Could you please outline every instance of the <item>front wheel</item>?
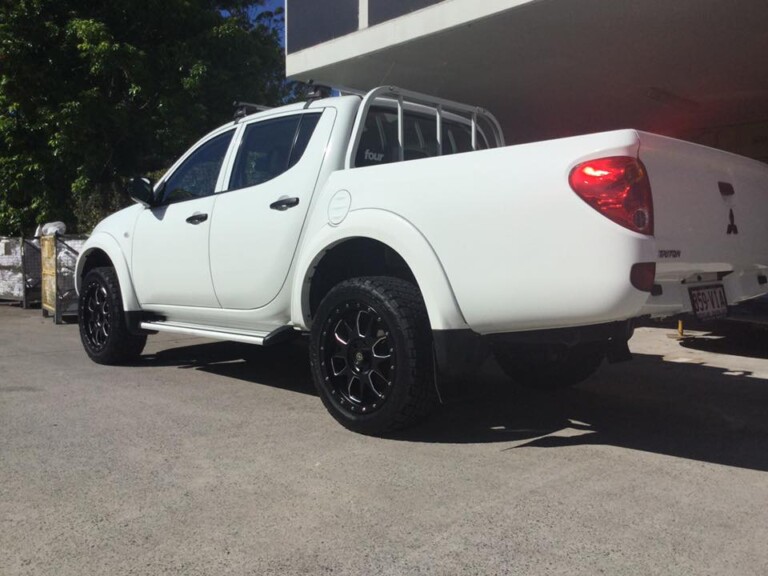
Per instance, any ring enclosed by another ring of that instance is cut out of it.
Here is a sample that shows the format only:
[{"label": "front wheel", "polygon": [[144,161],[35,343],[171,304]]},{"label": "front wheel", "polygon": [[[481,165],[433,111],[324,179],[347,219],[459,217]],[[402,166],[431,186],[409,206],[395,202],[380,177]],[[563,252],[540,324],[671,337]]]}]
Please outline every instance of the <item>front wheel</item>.
[{"label": "front wheel", "polygon": [[127,363],[136,359],[141,354],[148,336],[131,334],[126,324],[119,282],[115,270],[109,266],[91,269],[84,278],[78,304],[78,317],[81,340],[88,356],[96,363],[110,365]]},{"label": "front wheel", "polygon": [[310,356],[314,383],[325,406],[335,419],[348,429],[365,434],[380,435],[413,425],[427,415],[435,403],[436,395],[434,386],[430,328],[426,311],[420,292],[413,284],[399,279],[386,277],[367,277],[348,280],[335,286],[321,302],[312,326]]}]

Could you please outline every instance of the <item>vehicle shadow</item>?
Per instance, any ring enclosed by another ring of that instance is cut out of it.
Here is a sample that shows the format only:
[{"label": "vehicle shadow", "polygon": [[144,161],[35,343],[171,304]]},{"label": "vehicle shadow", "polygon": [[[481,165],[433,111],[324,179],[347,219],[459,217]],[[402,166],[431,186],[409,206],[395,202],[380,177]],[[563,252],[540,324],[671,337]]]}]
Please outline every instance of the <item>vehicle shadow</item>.
[{"label": "vehicle shadow", "polygon": [[[684,336],[679,338],[680,345],[685,348],[699,351],[761,359],[768,359],[768,324],[759,324],[746,322],[725,320],[710,322],[701,322],[691,318],[686,318]],[[645,324],[651,327],[669,329],[671,334],[677,330],[677,320],[670,321],[651,321]]]},{"label": "vehicle shadow", "polygon": [[714,463],[768,471],[768,380],[751,377],[750,373],[734,373],[724,369],[696,364],[666,362],[659,356],[636,354],[633,363],[602,367],[600,372],[578,387],[553,393],[539,393],[507,387],[484,399],[462,406],[450,406],[425,425],[401,437],[410,441],[463,443],[472,442],[515,442],[509,449],[561,447],[583,445],[610,445]]},{"label": "vehicle shadow", "polygon": [[317,395],[311,380],[308,359],[307,344],[301,338],[297,340],[268,348],[234,342],[220,342],[204,343],[161,350],[153,354],[143,354],[137,364],[145,367],[176,366],[181,369],[194,369],[229,378],[234,378],[248,382],[310,395]]},{"label": "vehicle shadow", "polygon": [[[635,361],[616,365],[604,365],[598,373],[578,387],[550,393],[522,390],[510,384],[493,362],[489,361],[467,387],[473,392],[470,398],[444,406],[424,424],[390,436],[391,440],[424,443],[508,443],[511,450],[589,445],[609,445],[732,466],[768,471],[768,380],[705,365],[669,362],[656,355],[635,354]],[[317,395],[311,383],[306,342],[300,339],[287,344],[266,348],[228,342],[208,343],[169,349],[141,357],[141,365],[149,367],[166,366],[202,370],[213,374],[305,394]]]},{"label": "vehicle shadow", "polygon": [[730,324],[722,323],[710,328],[705,337],[689,336],[681,339],[680,343],[684,348],[716,353],[762,359],[768,359],[768,331],[764,328],[759,328],[746,324]]}]

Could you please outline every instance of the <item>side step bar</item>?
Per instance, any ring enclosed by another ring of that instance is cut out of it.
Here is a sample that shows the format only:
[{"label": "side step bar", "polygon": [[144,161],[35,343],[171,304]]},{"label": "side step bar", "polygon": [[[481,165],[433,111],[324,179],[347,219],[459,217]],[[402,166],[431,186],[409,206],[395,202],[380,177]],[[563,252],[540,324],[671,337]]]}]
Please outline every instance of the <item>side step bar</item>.
[{"label": "side step bar", "polygon": [[140,323],[140,328],[144,330],[182,334],[212,339],[238,342],[266,346],[277,344],[286,341],[299,334],[299,331],[288,325],[281,326],[270,332],[248,331],[230,331],[225,329],[191,324],[155,321],[151,322],[146,321]]}]

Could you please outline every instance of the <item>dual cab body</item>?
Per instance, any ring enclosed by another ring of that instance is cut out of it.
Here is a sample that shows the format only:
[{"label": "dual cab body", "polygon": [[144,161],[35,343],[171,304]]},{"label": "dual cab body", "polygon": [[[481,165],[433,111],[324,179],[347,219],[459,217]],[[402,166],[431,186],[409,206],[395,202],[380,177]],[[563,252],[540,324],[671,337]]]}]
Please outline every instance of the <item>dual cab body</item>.
[{"label": "dual cab body", "polygon": [[[645,315],[662,316],[694,311],[714,316],[728,305],[765,293],[768,258],[768,168],[764,164],[703,147],[632,130],[626,130],[506,147],[494,118],[485,111],[387,87],[367,95],[330,98],[258,113],[217,129],[192,147],[141,202],[100,222],[78,260],[77,280],[84,314],[80,325],[87,351],[99,362],[99,326],[98,299],[85,287],[87,274],[97,268],[111,268],[119,288],[120,317],[110,316],[111,324],[123,322],[125,334],[139,339],[145,331],[163,330],[267,345],[297,331],[313,331],[315,381],[328,408],[345,426],[374,434],[410,423],[381,392],[409,379],[432,380],[431,355],[436,354],[439,374],[455,374],[448,365],[463,359],[450,350],[463,343],[489,341],[511,376],[532,382],[573,381],[563,374],[585,371],[574,355],[590,356],[595,369],[607,351],[625,348],[632,319]],[[402,326],[416,326],[420,336],[400,351],[393,336],[400,292],[415,315]],[[338,289],[359,312],[334,319],[329,333],[313,326],[334,316],[323,304]],[[411,376],[396,377],[397,368],[378,368],[381,361],[412,349],[430,360],[412,365]],[[324,359],[321,350],[335,340],[342,348]],[[340,383],[323,396],[323,383],[336,378]],[[395,316],[376,320],[387,305]]]}]

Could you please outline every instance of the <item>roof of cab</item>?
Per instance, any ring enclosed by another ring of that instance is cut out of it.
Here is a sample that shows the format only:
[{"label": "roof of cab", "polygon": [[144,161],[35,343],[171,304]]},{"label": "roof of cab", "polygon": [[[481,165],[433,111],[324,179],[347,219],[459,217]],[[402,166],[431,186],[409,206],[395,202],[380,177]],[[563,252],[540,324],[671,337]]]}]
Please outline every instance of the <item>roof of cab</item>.
[{"label": "roof of cab", "polygon": [[343,96],[336,96],[308,101],[302,101],[277,107],[247,115],[230,123],[234,125],[242,122],[248,120],[305,109],[314,109],[323,108],[331,106],[346,106],[359,103],[362,99],[356,95],[347,95]]}]

